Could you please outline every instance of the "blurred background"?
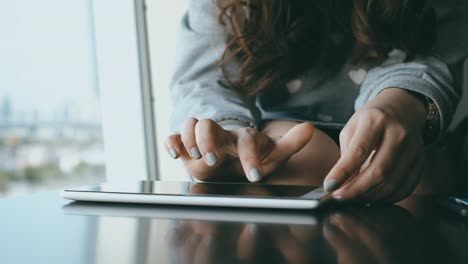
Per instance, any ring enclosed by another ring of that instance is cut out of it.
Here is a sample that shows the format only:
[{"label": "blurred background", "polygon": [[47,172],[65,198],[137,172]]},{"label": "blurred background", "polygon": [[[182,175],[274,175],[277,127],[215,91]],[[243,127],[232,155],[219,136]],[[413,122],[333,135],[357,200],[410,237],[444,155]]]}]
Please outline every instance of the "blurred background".
[{"label": "blurred background", "polygon": [[93,182],[102,180],[105,173],[99,94],[99,82],[96,67],[93,26],[93,12],[89,1],[31,0],[20,0],[16,1],[0,1],[0,32],[2,36],[0,48],[0,195],[14,195],[43,189],[60,187],[67,183],[76,184]]},{"label": "blurred background", "polygon": [[[105,155],[102,132],[99,78],[96,54],[95,20],[92,0],[17,0],[0,2],[0,32],[2,38],[0,48],[0,197],[25,194],[30,192],[96,183],[104,181],[106,176]],[[168,112],[171,106],[167,99],[167,88],[170,77],[178,25],[185,8],[185,0],[164,1],[151,0],[147,2],[148,12],[148,24],[152,47],[152,61],[157,61],[152,70],[159,72],[154,76],[155,87],[159,87],[156,98],[158,127],[158,137],[164,138],[168,131]],[[183,173],[178,163],[161,161],[165,164]]]}]

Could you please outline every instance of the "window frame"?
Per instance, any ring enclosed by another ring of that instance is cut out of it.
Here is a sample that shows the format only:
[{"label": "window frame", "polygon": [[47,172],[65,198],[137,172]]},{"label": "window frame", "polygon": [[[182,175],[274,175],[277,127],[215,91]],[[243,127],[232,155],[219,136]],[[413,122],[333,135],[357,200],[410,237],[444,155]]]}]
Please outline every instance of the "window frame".
[{"label": "window frame", "polygon": [[156,126],[154,117],[154,113],[150,61],[146,20],[146,6],[144,0],[127,0],[123,1],[99,0],[92,3],[94,17],[95,41],[100,94],[102,110],[102,121],[104,145],[106,160],[106,173],[107,181],[146,180],[159,180],[158,170]]}]

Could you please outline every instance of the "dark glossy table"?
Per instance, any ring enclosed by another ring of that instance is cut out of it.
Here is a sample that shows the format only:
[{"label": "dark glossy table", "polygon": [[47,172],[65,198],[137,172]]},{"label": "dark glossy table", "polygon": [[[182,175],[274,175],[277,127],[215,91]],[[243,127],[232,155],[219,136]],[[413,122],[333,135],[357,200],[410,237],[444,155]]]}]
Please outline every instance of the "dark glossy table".
[{"label": "dark glossy table", "polygon": [[0,200],[0,264],[23,263],[240,263],[468,263],[468,226],[465,220],[436,207],[430,198],[412,197],[397,206],[342,206],[315,212],[294,212],[288,211],[190,208],[162,206],[112,205],[89,203],[74,203],[61,199],[58,193],[53,192]]}]

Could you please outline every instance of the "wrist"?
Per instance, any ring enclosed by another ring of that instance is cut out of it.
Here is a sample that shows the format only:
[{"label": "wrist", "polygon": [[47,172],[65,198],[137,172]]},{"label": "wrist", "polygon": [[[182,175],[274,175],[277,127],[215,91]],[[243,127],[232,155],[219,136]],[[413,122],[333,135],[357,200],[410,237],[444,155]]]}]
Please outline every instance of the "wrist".
[{"label": "wrist", "polygon": [[438,109],[435,103],[429,98],[423,94],[416,92],[399,88],[389,88],[381,92],[384,102],[389,102],[393,106],[391,111],[398,112],[402,119],[407,121],[408,126],[421,131],[421,134],[426,145],[431,144],[437,140],[440,132],[440,117]]},{"label": "wrist", "polygon": [[422,100],[416,95],[409,91],[399,88],[387,88],[380,93],[374,100],[380,105],[383,105],[389,108],[393,113],[397,115],[400,120],[404,122],[407,126],[422,132],[423,133],[426,123],[426,109],[424,101]]},{"label": "wrist", "polygon": [[416,118],[418,121],[419,127],[423,133],[426,125],[426,118],[427,114],[426,105],[426,96],[422,94],[408,90],[401,89],[402,91],[406,93],[412,102],[411,104],[415,107],[410,111],[415,114]]}]

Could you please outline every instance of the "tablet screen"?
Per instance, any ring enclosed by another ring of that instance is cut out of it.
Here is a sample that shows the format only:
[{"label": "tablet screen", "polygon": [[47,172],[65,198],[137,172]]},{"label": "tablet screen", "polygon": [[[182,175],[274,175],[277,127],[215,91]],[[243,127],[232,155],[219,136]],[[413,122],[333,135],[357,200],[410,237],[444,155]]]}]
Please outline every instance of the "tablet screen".
[{"label": "tablet screen", "polygon": [[325,194],[321,188],[310,186],[298,186],[272,185],[241,183],[212,183],[190,182],[149,181],[140,181],[129,183],[106,183],[96,186],[77,188],[67,190],[67,191],[84,192],[117,193],[134,194],[157,195],[195,196],[218,196],[223,197],[230,196],[238,198],[250,198],[254,197],[273,198],[278,198],[285,199],[285,198],[314,200],[319,199]]}]

